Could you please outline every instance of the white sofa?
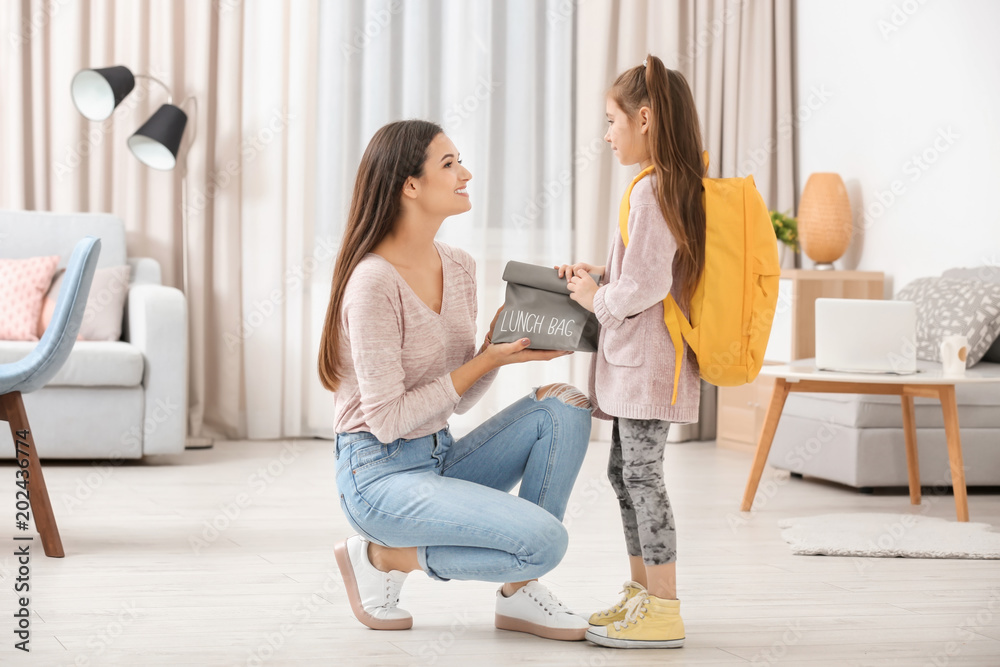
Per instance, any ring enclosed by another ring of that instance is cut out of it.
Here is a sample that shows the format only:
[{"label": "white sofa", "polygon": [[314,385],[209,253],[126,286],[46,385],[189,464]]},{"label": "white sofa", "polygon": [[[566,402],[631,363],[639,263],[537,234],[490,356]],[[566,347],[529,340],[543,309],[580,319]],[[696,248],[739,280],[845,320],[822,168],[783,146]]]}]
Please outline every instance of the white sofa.
[{"label": "white sofa", "polygon": [[[787,398],[767,462],[773,467],[861,488],[908,486],[908,480],[902,417],[901,399],[897,396],[792,393]],[[960,384],[955,386],[967,486],[1000,486],[1000,383]],[[938,279],[924,278],[903,288],[897,296],[918,302],[918,348],[930,338],[927,323],[943,318],[967,317],[973,315],[965,310],[969,305],[954,300],[952,295],[964,293],[944,286],[956,280],[1000,285],[1000,266],[947,269]],[[942,410],[939,401],[917,397],[914,401],[921,486],[942,488],[951,486]],[[990,310],[979,310],[970,322],[985,344],[995,332],[993,325],[984,328]],[[993,341],[976,367],[1000,367],[1000,338]],[[981,308],[993,299],[972,289],[970,299],[975,308]],[[919,320],[925,318],[923,331]]]},{"label": "white sofa", "polygon": [[[898,396],[847,394],[807,394],[792,393],[787,398],[768,458],[770,466],[806,476],[815,477],[859,488],[904,487],[908,484],[901,402]],[[956,393],[967,486],[1000,486],[1000,384],[957,384]],[[916,398],[914,402],[921,486],[950,488],[950,473],[941,405],[934,399]],[[981,361],[980,366],[1000,366]]]},{"label": "white sofa", "polygon": [[[148,455],[177,453],[184,450],[186,430],[187,313],[185,296],[179,290],[162,285],[159,263],[149,258],[127,258],[124,223],[110,214],[59,214],[43,212],[0,211],[0,258],[20,258],[58,254],[63,268],[77,240],[90,234],[103,240],[98,268],[128,265],[132,266],[120,341],[77,341],[67,362],[47,387],[22,397],[34,430],[34,439],[41,458],[102,459],[136,459]],[[37,343],[21,341],[0,341],[0,363],[7,363],[26,356]],[[14,446],[7,428],[0,429],[0,457],[13,458]]]}]

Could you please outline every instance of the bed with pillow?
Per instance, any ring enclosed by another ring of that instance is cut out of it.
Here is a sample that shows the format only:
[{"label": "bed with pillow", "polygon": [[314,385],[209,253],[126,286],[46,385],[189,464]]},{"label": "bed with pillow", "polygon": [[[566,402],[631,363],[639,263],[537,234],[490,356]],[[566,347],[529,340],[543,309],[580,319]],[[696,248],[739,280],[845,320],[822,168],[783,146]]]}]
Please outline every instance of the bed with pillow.
[{"label": "bed with pillow", "polygon": [[[908,482],[900,399],[895,396],[848,394],[792,394],[787,398],[767,462],[770,466],[806,476],[815,477],[859,488],[906,487]],[[964,334],[969,342],[967,368],[977,364],[1000,364],[1000,266],[949,269],[939,277],[918,278],[904,287],[894,298],[917,303],[917,359],[940,363],[939,342],[944,335]],[[1000,486],[1000,384],[961,384],[956,387],[967,486]],[[935,399],[915,398],[915,411],[921,484],[930,487],[950,487],[950,472],[941,406]]]},{"label": "bed with pillow", "polygon": [[[179,290],[162,285],[159,264],[151,258],[127,257],[125,226],[119,218],[108,214],[60,214],[44,212],[0,211],[0,344],[0,364],[23,358],[35,347],[51,316],[62,279],[62,271],[76,242],[88,234],[102,239],[102,250],[76,345],[62,369],[46,387],[23,397],[26,408],[32,419],[35,443],[42,458],[108,459],[114,461],[184,451],[186,429],[187,322],[185,297]],[[0,429],[0,457],[13,458],[15,452],[8,428]]]}]

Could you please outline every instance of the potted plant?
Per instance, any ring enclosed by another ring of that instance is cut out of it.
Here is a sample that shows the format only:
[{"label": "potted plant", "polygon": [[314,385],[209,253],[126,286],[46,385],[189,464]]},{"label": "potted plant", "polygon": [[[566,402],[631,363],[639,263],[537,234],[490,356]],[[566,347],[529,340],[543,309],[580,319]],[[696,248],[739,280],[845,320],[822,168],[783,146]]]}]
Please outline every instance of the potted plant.
[{"label": "potted plant", "polygon": [[780,243],[779,248],[779,265],[784,266],[787,252],[789,248],[794,252],[798,253],[799,249],[798,222],[796,218],[790,216],[776,211],[770,211],[770,216],[773,228],[777,239]]}]

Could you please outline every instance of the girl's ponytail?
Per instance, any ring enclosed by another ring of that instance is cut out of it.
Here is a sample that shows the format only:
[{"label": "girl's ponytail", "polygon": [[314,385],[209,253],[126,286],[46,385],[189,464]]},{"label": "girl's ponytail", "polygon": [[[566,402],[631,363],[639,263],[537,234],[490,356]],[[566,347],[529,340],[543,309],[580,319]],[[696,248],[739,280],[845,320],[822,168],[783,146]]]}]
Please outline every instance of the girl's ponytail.
[{"label": "girl's ponytail", "polygon": [[698,116],[690,89],[683,75],[676,71],[667,69],[659,58],[648,55],[643,65],[630,69],[618,77],[608,93],[632,121],[636,122],[639,110],[644,106],[649,107],[651,118],[648,133],[648,143],[657,178],[657,198],[661,212],[679,248],[674,261],[674,271],[681,283],[681,307],[687,309],[704,268],[705,238],[705,214],[702,201],[702,178],[706,175]]}]

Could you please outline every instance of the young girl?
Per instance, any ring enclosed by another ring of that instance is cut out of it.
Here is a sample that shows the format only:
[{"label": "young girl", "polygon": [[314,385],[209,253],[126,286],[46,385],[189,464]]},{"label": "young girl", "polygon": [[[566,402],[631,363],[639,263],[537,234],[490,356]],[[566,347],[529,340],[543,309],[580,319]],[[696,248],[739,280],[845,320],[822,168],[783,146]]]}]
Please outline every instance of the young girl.
[{"label": "young girl", "polygon": [[[685,313],[704,266],[705,220],[702,199],[702,179],[705,174],[698,117],[690,89],[681,73],[666,69],[660,59],[649,55],[643,64],[620,74],[607,94],[606,105],[609,128],[605,137],[622,165],[638,165],[642,170],[629,194],[628,247],[618,232],[605,267],[580,263],[558,267],[560,276],[566,276],[572,299],[597,315],[602,327],[597,353],[593,356],[590,393],[595,416],[613,420],[612,445],[607,472],[620,504],[632,579],[625,584],[621,602],[591,616],[587,639],[604,646],[631,648],[681,647],[685,636],[676,593],[676,540],[674,520],[663,479],[663,458],[669,423],[696,422],[699,406],[699,370],[693,354],[686,348],[674,401],[675,351],[664,322],[663,299],[670,293]],[[587,273],[602,274],[600,287]]]}]

